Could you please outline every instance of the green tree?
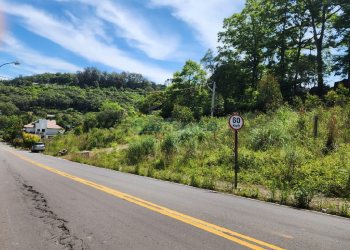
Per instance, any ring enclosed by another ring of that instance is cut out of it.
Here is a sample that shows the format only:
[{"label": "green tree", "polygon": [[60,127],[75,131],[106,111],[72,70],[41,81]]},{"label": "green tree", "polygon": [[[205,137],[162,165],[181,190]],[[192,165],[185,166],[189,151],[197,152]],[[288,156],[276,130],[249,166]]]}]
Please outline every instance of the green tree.
[{"label": "green tree", "polygon": [[340,0],[325,0],[321,1],[317,0],[302,0],[301,2],[306,5],[308,19],[309,19],[311,29],[310,30],[313,37],[313,42],[316,49],[317,76],[318,95],[323,95],[325,91],[324,76],[324,70],[325,66],[324,57],[324,50],[328,48],[332,41],[329,39],[333,36],[327,36],[327,34],[332,32],[333,26],[331,20],[342,11],[344,4],[348,1]]},{"label": "green tree", "polygon": [[262,72],[262,64],[267,55],[265,50],[270,32],[271,24],[267,21],[270,5],[265,5],[265,0],[247,0],[246,5],[242,12],[225,19],[223,27],[224,31],[219,33],[219,40],[223,45],[219,47],[219,60],[226,62],[238,61],[242,61],[243,65],[242,66],[250,70],[250,81],[253,87],[256,87]]},{"label": "green tree", "polygon": [[19,113],[19,110],[16,105],[15,105],[11,102],[0,102],[0,115],[14,115]]},{"label": "green tree", "polygon": [[194,120],[193,113],[190,108],[178,105],[175,105],[172,114],[172,116],[174,119],[183,123],[187,123],[195,121]]},{"label": "green tree", "polygon": [[266,111],[269,110],[274,110],[281,106],[282,102],[283,102],[282,95],[281,93],[279,84],[277,80],[274,76],[269,73],[266,73],[259,82],[258,85],[258,101],[260,108]]},{"label": "green tree", "polygon": [[239,61],[224,63],[218,65],[215,69],[214,73],[211,78],[216,82],[217,92],[223,97],[224,101],[224,113],[232,113],[233,111],[254,109],[254,108],[249,97],[248,99],[246,94],[248,94],[255,91],[255,87],[252,87],[251,83],[249,80],[249,72],[245,68]]},{"label": "green tree", "polygon": [[126,112],[119,104],[114,102],[107,101],[103,103],[101,109],[100,107],[100,112],[98,112],[96,117],[98,123],[98,127],[103,128],[108,128],[112,127],[118,123],[125,117],[126,113]]},{"label": "green tree", "polygon": [[192,86],[202,86],[206,84],[206,72],[201,68],[200,64],[196,63],[195,61],[189,60],[187,60],[181,71],[178,71],[174,73],[173,78],[173,83],[178,83],[183,85]]},{"label": "green tree", "polygon": [[194,117],[198,120],[204,115],[210,114],[210,95],[208,90],[205,86],[206,82],[206,73],[199,64],[190,60],[186,62],[181,71],[175,72],[173,76],[172,83],[165,91],[165,99],[163,107],[162,105],[161,115],[166,118],[171,117],[173,113],[174,107],[176,105],[187,107],[193,112]]},{"label": "green tree", "polygon": [[156,110],[160,110],[165,100],[165,96],[163,92],[153,92],[155,93],[151,93],[148,95],[143,99],[142,99],[138,105],[141,112],[145,114],[149,114],[152,111]]},{"label": "green tree", "polygon": [[95,128],[98,126],[97,122],[97,118],[95,113],[87,113],[86,115],[85,113],[83,124],[83,130],[84,132],[88,132],[90,129]]},{"label": "green tree", "polygon": [[335,64],[333,68],[337,74],[346,77],[350,82],[350,4],[343,4],[343,8],[341,13],[333,19],[334,21],[334,26],[336,30],[336,33],[338,37],[338,42],[334,45],[339,49],[340,55],[334,56],[334,60]]},{"label": "green tree", "polygon": [[16,138],[16,137],[20,137],[22,132],[23,124],[22,120],[19,117],[15,116],[8,116],[7,121],[7,123],[3,130],[3,139],[8,142],[10,142]]}]

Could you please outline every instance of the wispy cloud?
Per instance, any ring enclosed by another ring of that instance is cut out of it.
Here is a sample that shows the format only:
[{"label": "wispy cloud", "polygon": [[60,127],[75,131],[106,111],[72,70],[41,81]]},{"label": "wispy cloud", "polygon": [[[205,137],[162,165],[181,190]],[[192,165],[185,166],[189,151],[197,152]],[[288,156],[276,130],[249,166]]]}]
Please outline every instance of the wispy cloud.
[{"label": "wispy cloud", "polygon": [[31,32],[50,40],[55,43],[68,50],[90,61],[99,63],[122,70],[140,73],[155,81],[162,82],[171,75],[171,72],[153,65],[148,65],[133,58],[128,55],[114,46],[102,41],[100,34],[90,30],[78,29],[73,23],[66,20],[61,20],[43,11],[27,5],[13,4],[2,2],[3,9],[7,14],[16,16],[21,18],[25,28]]},{"label": "wispy cloud", "polygon": [[129,46],[134,47],[144,52],[151,58],[163,60],[165,59],[174,58],[174,52],[178,49],[179,40],[176,34],[164,31],[157,31],[147,18],[145,18],[141,12],[129,9],[115,2],[107,0],[100,1],[92,0],[76,0],[78,1],[91,6],[95,7],[97,17],[115,26],[119,30],[118,35],[126,39]]},{"label": "wispy cloud", "polygon": [[49,57],[31,49],[22,43],[17,39],[10,34],[6,34],[3,39],[0,48],[1,51],[9,53],[16,58],[20,59],[21,65],[21,71],[25,70],[30,74],[37,73],[54,72],[58,72],[62,71],[67,72],[75,72],[81,69],[81,68],[77,66],[58,58]]},{"label": "wispy cloud", "polygon": [[198,40],[204,45],[214,49],[217,45],[217,33],[221,30],[223,23],[223,19],[230,16],[234,13],[240,10],[243,7],[245,0],[207,0],[203,1],[195,0],[150,0],[151,6],[154,7],[170,7],[172,10],[172,15],[188,24],[193,29],[197,32]]}]

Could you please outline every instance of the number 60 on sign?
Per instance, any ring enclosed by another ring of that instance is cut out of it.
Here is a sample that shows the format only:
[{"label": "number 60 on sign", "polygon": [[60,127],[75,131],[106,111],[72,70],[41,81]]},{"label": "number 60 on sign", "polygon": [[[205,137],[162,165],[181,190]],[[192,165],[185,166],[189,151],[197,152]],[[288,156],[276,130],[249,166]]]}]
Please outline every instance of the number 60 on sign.
[{"label": "number 60 on sign", "polygon": [[244,123],[244,121],[242,117],[237,114],[232,115],[229,119],[229,125],[232,129],[237,130],[241,129],[243,127]]}]

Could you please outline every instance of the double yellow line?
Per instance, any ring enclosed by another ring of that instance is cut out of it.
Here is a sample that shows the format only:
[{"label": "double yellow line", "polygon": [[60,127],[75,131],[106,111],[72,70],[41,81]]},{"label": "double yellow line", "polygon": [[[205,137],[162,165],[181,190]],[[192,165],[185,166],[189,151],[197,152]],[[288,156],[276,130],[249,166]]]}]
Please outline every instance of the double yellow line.
[{"label": "double yellow line", "polygon": [[246,247],[250,249],[259,250],[265,249],[282,250],[282,248],[233,231],[190,216],[173,210],[147,201],[139,198],[119,191],[99,184],[64,172],[32,160],[22,155],[15,152],[4,149],[19,158],[36,166],[56,174],[67,178],[96,189],[124,200],[137,205],[182,222],[211,233],[231,241],[238,244]]}]

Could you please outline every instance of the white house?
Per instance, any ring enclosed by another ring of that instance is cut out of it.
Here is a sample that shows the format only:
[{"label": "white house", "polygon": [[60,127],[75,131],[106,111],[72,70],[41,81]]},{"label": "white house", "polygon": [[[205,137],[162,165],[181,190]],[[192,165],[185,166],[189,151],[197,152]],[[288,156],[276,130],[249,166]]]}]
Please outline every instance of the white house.
[{"label": "white house", "polygon": [[55,120],[40,119],[36,121],[29,124],[25,125],[23,130],[28,133],[30,133],[40,135],[45,138],[51,137],[61,133],[64,133],[64,129],[58,125],[57,125]]}]

